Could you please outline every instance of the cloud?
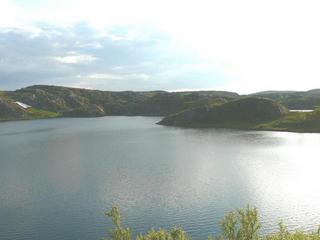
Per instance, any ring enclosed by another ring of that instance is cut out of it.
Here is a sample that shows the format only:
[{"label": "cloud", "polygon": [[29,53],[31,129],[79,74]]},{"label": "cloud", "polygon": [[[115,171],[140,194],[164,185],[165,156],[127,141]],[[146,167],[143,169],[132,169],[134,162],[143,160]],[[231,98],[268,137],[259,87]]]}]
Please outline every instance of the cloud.
[{"label": "cloud", "polygon": [[99,42],[90,42],[82,43],[78,41],[75,43],[77,47],[82,48],[92,48],[99,49],[103,47]]},{"label": "cloud", "polygon": [[74,54],[76,55],[71,55],[60,57],[55,57],[54,59],[59,62],[61,63],[70,64],[87,63],[93,62],[93,61],[97,60],[97,58],[91,55],[79,54],[78,55]]},{"label": "cloud", "polygon": [[151,1],[147,0],[111,0],[105,1],[89,0],[32,0],[28,1],[16,0],[1,0],[0,5],[0,88],[12,88],[39,83],[70,85],[77,85],[80,79],[75,76],[96,76],[96,78],[88,77],[81,80],[83,86],[97,86],[102,89],[124,90],[141,88],[146,89],[223,89],[244,92],[249,92],[270,89],[307,89],[319,87],[320,35],[318,28],[320,3],[315,0],[296,1],[288,0],[272,0],[268,1],[252,0],[227,0],[223,1],[207,0],[192,0],[188,1],[176,0]]},{"label": "cloud", "polygon": [[97,74],[92,74],[85,77],[83,78],[93,79],[110,80],[119,80],[128,79],[128,80],[132,79],[136,79],[147,80],[151,78],[148,74],[142,73],[121,74],[116,74],[100,73],[95,73]]},{"label": "cloud", "polygon": [[[170,49],[170,41],[167,35],[147,29],[143,30],[139,28],[122,26],[109,28],[104,35],[93,29],[85,23],[79,23],[69,27],[60,27],[47,24],[37,24],[39,30],[37,35],[25,29],[8,28],[4,31],[0,31],[0,89],[14,89],[35,84],[51,84],[80,87],[95,88],[110,90],[137,90],[170,89],[176,88],[176,78],[179,74],[189,74],[191,67],[187,71],[185,66],[190,66],[199,59],[191,59]],[[121,36],[117,40],[109,36]],[[197,72],[201,71],[198,63]],[[188,77],[182,77],[188,81]]]}]

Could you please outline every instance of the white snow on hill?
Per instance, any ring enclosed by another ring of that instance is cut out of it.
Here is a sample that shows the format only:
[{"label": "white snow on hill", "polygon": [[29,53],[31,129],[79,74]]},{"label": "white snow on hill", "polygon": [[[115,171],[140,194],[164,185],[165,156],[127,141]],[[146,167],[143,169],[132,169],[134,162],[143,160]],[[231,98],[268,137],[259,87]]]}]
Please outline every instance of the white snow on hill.
[{"label": "white snow on hill", "polygon": [[21,107],[25,109],[27,109],[31,107],[31,106],[21,102],[17,101],[15,103],[17,104]]}]

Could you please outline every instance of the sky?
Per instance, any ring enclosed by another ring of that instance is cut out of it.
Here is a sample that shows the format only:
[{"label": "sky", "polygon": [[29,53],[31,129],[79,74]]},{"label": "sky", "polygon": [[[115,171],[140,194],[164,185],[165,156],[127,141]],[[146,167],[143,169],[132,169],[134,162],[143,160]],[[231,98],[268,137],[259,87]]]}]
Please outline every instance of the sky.
[{"label": "sky", "polygon": [[320,87],[320,2],[316,0],[218,0],[57,0],[0,0],[0,89],[11,90],[37,84],[46,84],[106,90],[167,90],[171,91],[188,90],[223,90],[247,93],[268,90],[307,90]]}]

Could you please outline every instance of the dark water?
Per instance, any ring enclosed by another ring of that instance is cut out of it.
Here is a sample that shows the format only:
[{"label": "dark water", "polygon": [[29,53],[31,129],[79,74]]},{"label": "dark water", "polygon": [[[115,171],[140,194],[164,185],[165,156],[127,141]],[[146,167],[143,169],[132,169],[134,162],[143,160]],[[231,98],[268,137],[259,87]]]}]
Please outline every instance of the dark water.
[{"label": "dark water", "polygon": [[111,223],[102,214],[114,203],[120,206],[125,225],[129,225],[134,229],[134,233],[144,232],[151,227],[183,226],[194,238],[206,238],[207,234],[217,232],[217,223],[226,211],[249,204],[257,206],[260,210],[264,231],[273,231],[281,218],[292,230],[298,226],[308,230],[315,229],[320,222],[320,161],[319,154],[320,134],[305,134],[204,129],[196,130],[163,127],[154,124],[159,118],[135,117],[107,117],[90,119],[61,119],[0,123],[0,239],[44,239],[48,240],[65,239],[75,240],[80,239],[91,240],[103,237]]}]

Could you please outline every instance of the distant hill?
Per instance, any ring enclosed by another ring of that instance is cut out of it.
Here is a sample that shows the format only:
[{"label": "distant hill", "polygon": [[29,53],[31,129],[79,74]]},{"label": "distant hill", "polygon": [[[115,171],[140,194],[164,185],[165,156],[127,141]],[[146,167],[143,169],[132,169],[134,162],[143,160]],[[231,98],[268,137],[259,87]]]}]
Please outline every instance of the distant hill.
[{"label": "distant hill", "polygon": [[255,96],[267,98],[275,100],[281,103],[286,106],[290,109],[299,110],[304,110],[313,109],[320,106],[320,89],[312,89],[314,90],[304,91],[267,91],[250,94],[250,96]]},{"label": "distant hill", "polygon": [[209,105],[186,110],[166,117],[159,122],[159,124],[172,126],[195,127],[212,127],[235,128],[251,128],[259,124],[271,121],[272,120],[278,119],[288,113],[287,108],[273,100],[253,97],[249,97],[228,102],[220,105],[212,106]]},{"label": "distant hill", "polygon": [[[221,91],[177,92],[156,91],[142,92],[125,91],[121,92],[102,91],[54,86],[38,85],[12,91],[2,92],[7,98],[27,104],[34,108],[56,113],[60,116],[65,117],[90,117],[116,115],[135,116],[139,115],[144,116],[165,116],[192,107],[201,106],[205,104],[211,104],[225,102],[240,97],[237,93]],[[23,118],[23,116],[12,115],[12,119]]]},{"label": "distant hill", "polygon": [[[42,85],[36,85],[13,91],[0,91],[0,121],[31,119],[57,117],[86,117],[109,116],[167,116],[160,124],[167,125],[198,127],[229,127],[249,129],[257,129],[287,131],[318,131],[320,120],[320,115],[317,111],[313,113],[288,113],[287,109],[302,110],[314,109],[320,106],[320,89],[315,89],[308,91],[266,91],[242,96],[234,92],[220,91],[191,91],[177,92],[155,91],[141,91],[137,92],[131,91],[104,91]],[[31,108],[22,108],[26,103]],[[23,103],[18,105],[16,101]]]}]

